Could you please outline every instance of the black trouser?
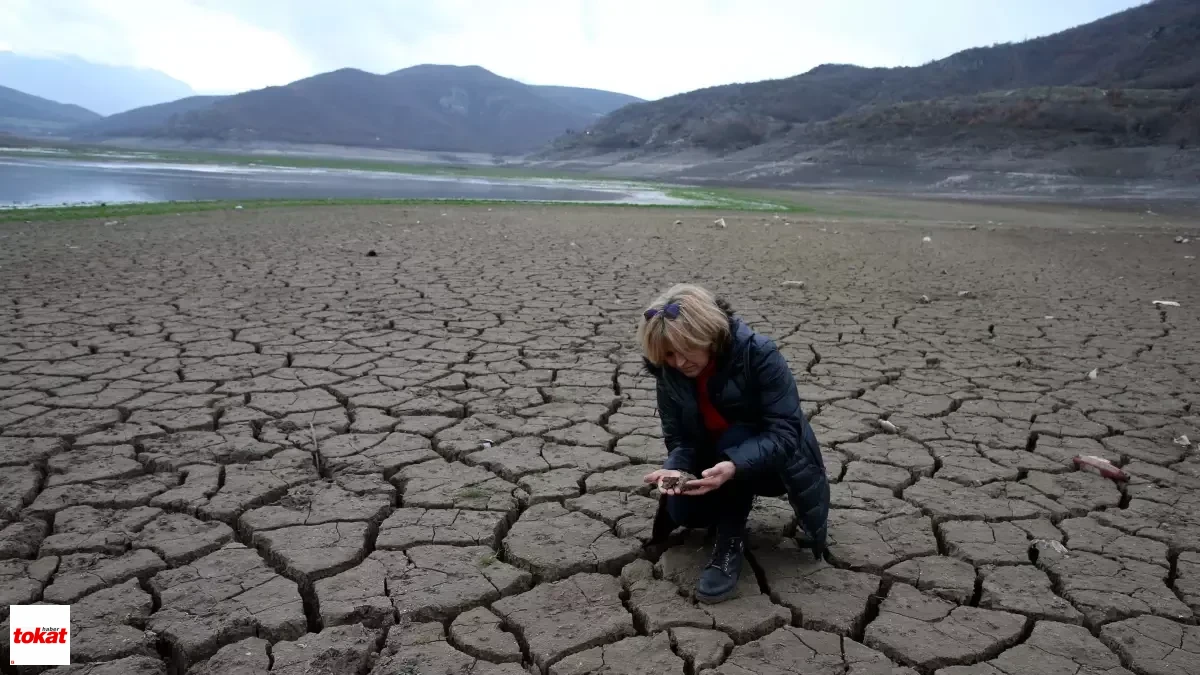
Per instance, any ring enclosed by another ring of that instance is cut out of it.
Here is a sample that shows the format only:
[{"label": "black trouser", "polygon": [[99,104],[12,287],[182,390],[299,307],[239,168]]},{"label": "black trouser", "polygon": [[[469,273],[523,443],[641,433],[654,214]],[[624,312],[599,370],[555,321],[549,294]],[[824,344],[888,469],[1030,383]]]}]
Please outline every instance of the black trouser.
[{"label": "black trouser", "polygon": [[[779,475],[744,476],[735,473],[734,478],[712,491],[702,495],[668,495],[666,499],[667,511],[676,525],[691,528],[705,528],[716,525],[720,536],[742,536],[756,495],[769,496],[780,496],[786,493],[786,489]],[[754,435],[753,430],[743,425],[736,425],[729,428],[717,441],[715,452],[698,452],[701,466],[692,467],[688,470],[699,478],[702,471],[714,465],[720,458],[720,451],[735,446]]]}]

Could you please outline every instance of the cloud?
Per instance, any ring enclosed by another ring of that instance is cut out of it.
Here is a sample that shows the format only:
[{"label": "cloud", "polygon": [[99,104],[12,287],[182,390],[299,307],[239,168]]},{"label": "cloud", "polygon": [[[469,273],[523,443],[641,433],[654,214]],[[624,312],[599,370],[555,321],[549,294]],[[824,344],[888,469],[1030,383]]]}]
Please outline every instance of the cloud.
[{"label": "cloud", "polygon": [[969,47],[1022,39],[1055,32],[1137,4],[1138,0],[1011,0],[993,4],[926,0],[848,0],[836,3],[811,0],[331,0],[4,0],[0,5],[0,41],[19,51],[38,50],[77,54],[94,61],[155,67],[202,90],[237,90],[278,84],[346,66],[382,73],[421,63],[481,65],[502,75],[537,84],[562,84],[610,89],[653,98],[712,85],[792,76],[827,62],[877,66],[916,65]]},{"label": "cloud", "polygon": [[0,38],[14,51],[38,55],[72,54],[97,63],[155,68],[186,82],[198,90],[236,91],[294,80],[313,73],[312,63],[283,37],[244,21],[235,15],[183,0],[5,0],[0,11]]}]

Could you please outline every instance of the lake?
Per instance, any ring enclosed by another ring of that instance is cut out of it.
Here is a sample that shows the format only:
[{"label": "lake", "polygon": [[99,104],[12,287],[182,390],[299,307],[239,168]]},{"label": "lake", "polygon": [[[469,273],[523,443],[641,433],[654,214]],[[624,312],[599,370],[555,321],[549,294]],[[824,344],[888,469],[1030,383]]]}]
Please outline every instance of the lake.
[{"label": "lake", "polygon": [[0,156],[0,208],[73,204],[221,200],[357,198],[401,198],[595,202],[645,204],[684,204],[690,202],[668,196],[661,190],[614,181],[422,175],[363,170],[119,161],[100,159],[60,159],[36,157]]}]

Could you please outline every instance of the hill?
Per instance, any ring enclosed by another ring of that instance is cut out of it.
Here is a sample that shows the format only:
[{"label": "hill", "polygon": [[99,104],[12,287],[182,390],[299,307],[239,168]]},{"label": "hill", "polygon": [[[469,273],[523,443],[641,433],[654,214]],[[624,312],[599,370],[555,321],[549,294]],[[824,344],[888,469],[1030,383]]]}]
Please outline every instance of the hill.
[{"label": "hill", "polygon": [[532,87],[540,94],[566,108],[575,110],[584,114],[599,117],[610,113],[620,108],[633,103],[643,102],[643,99],[625,94],[595,89],[560,86],[543,86]]},{"label": "hill", "polygon": [[75,137],[137,136],[148,129],[165,126],[173,123],[173,118],[194,111],[202,110],[227,97],[223,96],[193,96],[173,101],[137,108],[98,119],[75,127],[71,132]]},{"label": "hill", "polygon": [[[787,146],[861,142],[866,138],[859,130],[903,109],[906,124],[882,125],[869,134],[871,142],[902,141],[917,130],[931,143],[970,145],[978,139],[1005,137],[1010,141],[1037,137],[1011,102],[1039,99],[1037,133],[1102,131],[1107,144],[1172,143],[1188,133],[1188,115],[1196,113],[1181,97],[1174,108],[1156,93],[1106,99],[1102,90],[1116,89],[1181,91],[1200,83],[1200,3],[1196,0],[1158,0],[1066,31],[1020,43],[970,49],[919,67],[869,68],[838,64],[822,66],[788,79],[713,87],[619,109],[593,125],[586,133],[561,137],[547,157],[570,158],[617,151],[630,155],[696,150],[724,154],[764,145]],[[1119,107],[1124,100],[1159,100],[1159,116],[1150,127],[1129,128]],[[1086,105],[1075,105],[1065,98],[1029,93],[1037,88],[1064,86],[1096,89]],[[1001,92],[1016,99],[991,101],[994,111],[955,112],[965,98],[989,92]],[[902,108],[920,101],[930,102],[922,108]],[[926,129],[940,129],[939,134],[926,134]]]},{"label": "hill", "polygon": [[381,75],[354,69],[342,69],[279,86],[208,100],[198,97],[134,111],[77,129],[79,137],[132,136],[189,140],[264,141],[508,154],[525,152],[542,146],[566,131],[581,129],[596,119],[594,110],[619,100],[617,94],[579,90],[555,91],[546,96],[538,89],[475,66],[421,65]]},{"label": "hill", "polygon": [[143,106],[156,104],[194,95],[194,91],[186,84],[156,70],[98,64],[75,57],[41,58],[0,51],[0,84],[38,96],[61,102],[75,104],[104,115],[109,115]]},{"label": "hill", "polygon": [[4,86],[0,86],[0,132],[31,136],[42,136],[60,133],[80,123],[98,119],[100,115],[79,106],[64,104],[29,94]]}]

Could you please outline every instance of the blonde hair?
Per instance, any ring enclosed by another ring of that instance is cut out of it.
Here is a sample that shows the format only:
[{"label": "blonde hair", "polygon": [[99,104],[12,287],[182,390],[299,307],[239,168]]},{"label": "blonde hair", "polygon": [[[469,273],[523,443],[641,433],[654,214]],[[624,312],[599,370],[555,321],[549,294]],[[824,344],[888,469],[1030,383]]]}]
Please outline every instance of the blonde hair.
[{"label": "blonde hair", "polygon": [[[654,316],[648,319],[643,315],[639,323],[637,336],[645,358],[657,367],[665,361],[667,353],[672,351],[706,349],[712,351],[716,346],[724,343],[729,337],[729,318],[712,293],[702,287],[691,284],[677,284],[655,299],[647,309],[659,310]],[[663,310],[669,304],[677,304],[679,308],[678,316],[670,319]]]}]

